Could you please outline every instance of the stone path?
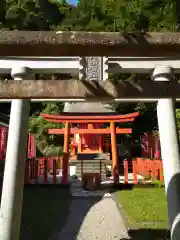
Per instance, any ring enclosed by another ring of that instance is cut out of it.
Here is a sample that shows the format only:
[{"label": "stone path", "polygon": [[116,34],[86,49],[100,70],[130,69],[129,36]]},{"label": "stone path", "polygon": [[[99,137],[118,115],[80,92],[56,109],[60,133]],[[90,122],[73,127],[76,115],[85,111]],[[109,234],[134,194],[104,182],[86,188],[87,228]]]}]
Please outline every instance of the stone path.
[{"label": "stone path", "polygon": [[122,239],[124,240],[129,239],[127,231],[122,218],[113,199],[108,194],[108,197],[100,197],[91,195],[90,197],[74,197],[72,203],[69,215],[66,224],[64,228],[60,233],[53,237],[53,240],[112,240],[118,240]]}]

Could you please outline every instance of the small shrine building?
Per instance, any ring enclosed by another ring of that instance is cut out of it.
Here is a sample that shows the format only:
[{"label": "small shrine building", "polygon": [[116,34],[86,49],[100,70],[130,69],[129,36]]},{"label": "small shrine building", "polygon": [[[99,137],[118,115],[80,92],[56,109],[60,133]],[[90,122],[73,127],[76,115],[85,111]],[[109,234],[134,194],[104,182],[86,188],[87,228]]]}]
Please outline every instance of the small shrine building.
[{"label": "small shrine building", "polygon": [[49,134],[64,134],[64,154],[69,154],[69,160],[77,160],[78,162],[77,155],[80,154],[86,154],[99,153],[105,153],[108,160],[112,160],[113,175],[115,184],[119,182],[118,161],[117,145],[116,134],[131,134],[133,129],[128,127],[126,128],[116,127],[117,124],[133,122],[139,114],[138,112],[122,115],[115,113],[108,105],[104,105],[99,103],[75,103],[69,104],[65,104],[64,110],[59,116],[41,113],[45,120],[49,122],[60,123],[64,123],[66,128],[60,129],[49,129]]}]

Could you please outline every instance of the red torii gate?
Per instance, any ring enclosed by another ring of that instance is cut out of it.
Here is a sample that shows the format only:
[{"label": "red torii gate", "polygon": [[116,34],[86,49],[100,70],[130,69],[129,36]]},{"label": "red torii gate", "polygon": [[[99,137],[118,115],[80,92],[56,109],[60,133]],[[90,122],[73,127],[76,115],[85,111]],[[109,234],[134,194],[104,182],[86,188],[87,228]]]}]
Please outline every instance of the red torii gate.
[{"label": "red torii gate", "polygon": [[[117,149],[116,138],[116,134],[123,134],[132,133],[132,129],[130,128],[116,128],[115,125],[116,122],[121,123],[129,122],[133,122],[135,118],[139,115],[139,111],[134,113],[122,115],[112,115],[86,116],[80,115],[82,116],[64,115],[59,116],[47,114],[42,113],[40,114],[46,121],[56,123],[65,123],[65,128],[61,129],[49,129],[49,134],[64,134],[64,154],[62,183],[66,184],[68,180],[68,170],[69,150],[69,135],[72,134],[110,134],[111,136],[112,161],[113,173],[114,178],[114,182],[116,185],[119,181],[118,162]],[[80,124],[85,123],[89,124],[87,129],[77,128],[72,128],[70,127],[70,123],[76,123]],[[110,123],[110,127],[108,128],[93,128],[93,123],[100,124],[106,123]]]}]

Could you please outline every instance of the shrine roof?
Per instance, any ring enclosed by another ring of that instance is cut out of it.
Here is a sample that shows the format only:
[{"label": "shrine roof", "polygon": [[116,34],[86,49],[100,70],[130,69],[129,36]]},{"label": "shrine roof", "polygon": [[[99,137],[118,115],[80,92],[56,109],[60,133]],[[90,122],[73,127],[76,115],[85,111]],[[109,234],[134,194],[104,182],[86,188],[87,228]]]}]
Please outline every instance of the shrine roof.
[{"label": "shrine roof", "polygon": [[97,115],[98,112],[101,116],[102,115],[106,114],[105,115],[116,112],[107,104],[102,104],[98,102],[94,102],[88,103],[89,102],[81,103],[83,102],[78,102],[76,103],[69,103],[65,104],[64,111],[62,112],[64,112],[63,116],[66,112],[69,116],[70,115],[69,113],[73,114],[74,115],[84,115],[84,112],[87,115]]},{"label": "shrine roof", "polygon": [[4,30],[6,31],[0,31],[0,55],[3,56],[133,56],[177,56],[180,49],[180,33],[176,32],[163,32],[165,33],[157,32],[89,32],[77,31],[79,32],[71,31],[20,31],[16,30],[12,31]]}]

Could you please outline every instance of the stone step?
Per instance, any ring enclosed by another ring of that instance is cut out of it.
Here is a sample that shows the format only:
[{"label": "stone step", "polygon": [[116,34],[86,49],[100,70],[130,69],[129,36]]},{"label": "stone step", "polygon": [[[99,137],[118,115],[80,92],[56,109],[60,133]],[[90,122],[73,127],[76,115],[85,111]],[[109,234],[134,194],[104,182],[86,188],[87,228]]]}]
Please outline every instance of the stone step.
[{"label": "stone step", "polygon": [[99,161],[96,160],[96,162],[90,161],[88,161],[84,160],[84,161],[77,164],[76,167],[76,175],[79,177],[81,177],[82,172],[85,173],[99,173],[101,174],[101,178],[102,180],[106,179],[106,171],[105,164],[103,164]]},{"label": "stone step", "polygon": [[102,172],[106,172],[106,170],[105,166],[102,166],[102,167],[92,164],[85,164],[81,165],[80,164],[76,165],[76,171],[81,171],[79,172],[83,171],[83,172],[87,170],[97,171]]},{"label": "stone step", "polygon": [[77,160],[106,160],[106,158],[107,158],[105,153],[78,153],[77,156]]}]

